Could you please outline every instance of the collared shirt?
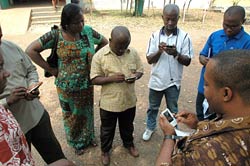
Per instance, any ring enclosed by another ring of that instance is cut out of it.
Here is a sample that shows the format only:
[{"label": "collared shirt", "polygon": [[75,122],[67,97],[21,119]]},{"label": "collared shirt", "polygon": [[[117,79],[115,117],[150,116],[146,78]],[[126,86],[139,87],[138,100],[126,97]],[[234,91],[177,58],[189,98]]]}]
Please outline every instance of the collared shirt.
[{"label": "collared shirt", "polygon": [[[90,75],[91,79],[100,76],[105,77],[114,75],[116,73],[123,73],[127,77],[131,76],[135,72],[139,72],[143,73],[143,66],[141,61],[135,49],[129,48],[122,56],[118,56],[110,50],[109,44],[97,52],[93,57],[91,67],[91,73]],[[113,112],[121,112],[136,106],[135,83],[129,83],[123,82],[121,83],[110,83],[102,85],[101,91],[100,106],[102,109]]]},{"label": "collared shirt", "polygon": [[[183,69],[183,65],[178,62],[172,55],[169,55],[165,52],[163,52],[160,57],[157,63],[152,64],[151,69],[151,74],[149,82],[149,88],[154,90],[161,91],[175,85],[179,88],[181,84]],[[148,47],[146,55],[148,56],[153,53],[157,52],[158,50],[159,43],[164,42],[168,45],[172,45],[176,46],[177,51],[182,55],[185,55],[189,57],[189,58],[193,58],[194,55],[193,50],[192,43],[188,34],[177,27],[176,30],[172,35],[167,36],[164,31],[164,26],[163,28],[153,33],[149,41]]]},{"label": "collared shirt", "polygon": [[0,158],[0,165],[3,166],[1,165],[8,166],[6,165],[15,166],[33,166],[35,165],[33,160],[27,143],[24,135],[18,123],[10,111],[6,110],[4,107],[0,106]]},{"label": "collared shirt", "polygon": [[172,160],[174,166],[194,165],[196,166],[200,165],[205,166],[230,166],[228,165],[237,166],[243,166],[250,165],[250,141],[249,137],[250,133],[250,116],[245,117],[240,117],[232,119],[225,120],[221,119],[216,119],[213,121],[208,121],[199,122],[197,130],[194,134],[189,137],[186,137],[177,142],[177,145],[175,150],[176,154],[173,155]]},{"label": "collared shirt", "polygon": [[[200,55],[202,55],[206,57],[210,57],[215,56],[219,53],[226,50],[239,49],[250,49],[250,36],[245,32],[243,27],[242,27],[240,32],[235,36],[229,38],[225,33],[223,29],[212,33],[209,37],[204,47],[200,53]],[[200,79],[198,87],[198,92],[203,94],[204,92],[204,79],[205,67],[204,65],[201,71],[200,78]]]},{"label": "collared shirt", "polygon": [[13,43],[5,40],[2,40],[0,47],[0,49],[3,53],[4,65],[4,69],[10,73],[10,75],[7,79],[7,85],[2,94],[0,94],[0,102],[4,107],[9,109],[17,120],[20,125],[23,132],[26,133],[36,125],[37,125],[41,118],[43,114],[44,110],[43,106],[37,98],[33,99],[32,101],[28,101],[24,99],[22,99],[15,103],[10,106],[7,105],[6,99],[14,88],[22,86],[23,87],[28,87],[34,83],[38,82],[38,74],[35,67],[32,63],[28,55],[23,52],[23,50]]}]

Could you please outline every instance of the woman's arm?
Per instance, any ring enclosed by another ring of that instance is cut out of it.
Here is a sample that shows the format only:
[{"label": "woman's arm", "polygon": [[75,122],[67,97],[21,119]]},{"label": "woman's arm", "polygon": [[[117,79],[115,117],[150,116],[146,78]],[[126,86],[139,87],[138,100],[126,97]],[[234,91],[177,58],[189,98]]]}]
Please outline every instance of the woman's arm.
[{"label": "woman's arm", "polygon": [[49,66],[49,65],[44,59],[41,55],[40,53],[44,50],[41,45],[39,41],[39,39],[34,41],[26,48],[25,52],[27,53],[34,63],[35,63],[45,70],[51,73],[52,75],[57,76],[57,68],[53,68]]},{"label": "woman's arm", "polygon": [[103,47],[108,44],[108,40],[103,36],[100,44],[98,44],[95,50],[95,52],[96,52]]}]

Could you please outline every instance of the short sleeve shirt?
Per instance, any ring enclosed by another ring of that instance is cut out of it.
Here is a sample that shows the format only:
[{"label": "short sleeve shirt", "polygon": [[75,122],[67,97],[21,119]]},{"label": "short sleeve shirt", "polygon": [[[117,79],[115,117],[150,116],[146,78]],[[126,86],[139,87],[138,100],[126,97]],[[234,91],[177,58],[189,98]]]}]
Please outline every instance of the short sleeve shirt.
[{"label": "short sleeve shirt", "polygon": [[[219,53],[226,50],[239,49],[250,49],[250,35],[245,32],[243,26],[241,30],[236,36],[230,37],[229,37],[225,34],[224,30],[219,30],[215,32],[212,33],[209,37],[204,47],[200,53],[200,55],[202,55],[206,57],[210,57],[215,56]],[[205,67],[204,65],[201,71],[200,78],[200,79],[198,87],[198,92],[203,94],[204,92],[204,79]]]},{"label": "short sleeve shirt", "polygon": [[[158,61],[151,66],[151,74],[149,82],[149,88],[154,90],[161,91],[168,88],[169,87],[175,85],[179,88],[181,84],[183,69],[183,65],[178,62],[172,55],[169,55],[165,52],[163,52]],[[146,55],[148,56],[153,53],[157,52],[158,50],[159,43],[163,42],[167,44],[168,45],[172,45],[176,46],[177,50],[181,55],[185,55],[190,58],[193,58],[194,54],[191,40],[188,34],[177,27],[175,31],[172,35],[167,36],[164,31],[164,28],[161,28],[161,29],[153,33],[150,38]]]},{"label": "short sleeve shirt", "polygon": [[[101,49],[94,55],[91,67],[91,76],[90,74],[91,79],[100,76],[104,77],[107,76],[111,76],[117,73],[123,73],[127,77],[131,76],[135,72],[139,72],[143,73],[143,66],[141,61],[135,49],[130,47],[122,56],[118,56],[110,50],[109,44]],[[123,82],[121,83],[111,83],[102,85],[100,103],[100,107],[105,110],[113,112],[121,112],[136,106],[135,83],[129,83]]]}]

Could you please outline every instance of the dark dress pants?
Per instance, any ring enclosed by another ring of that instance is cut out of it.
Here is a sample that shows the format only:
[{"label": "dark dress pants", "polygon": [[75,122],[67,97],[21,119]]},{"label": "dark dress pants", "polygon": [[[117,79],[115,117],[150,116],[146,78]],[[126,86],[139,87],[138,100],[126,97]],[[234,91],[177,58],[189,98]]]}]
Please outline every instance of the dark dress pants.
[{"label": "dark dress pants", "polygon": [[123,146],[127,148],[130,147],[134,146],[133,141],[133,134],[134,128],[133,123],[135,116],[136,107],[134,107],[121,112],[112,112],[101,109],[100,108],[101,126],[101,133],[100,137],[101,141],[101,148],[102,152],[109,152],[112,147],[113,140],[114,138],[117,120],[118,120],[119,129],[121,138],[123,142]]},{"label": "dark dress pants", "polygon": [[49,164],[60,159],[65,158],[64,154],[58,141],[52,129],[52,128],[49,115],[47,111],[45,110],[41,119],[37,125],[26,133],[25,136],[27,141],[30,148],[31,150],[31,142],[46,163]]}]

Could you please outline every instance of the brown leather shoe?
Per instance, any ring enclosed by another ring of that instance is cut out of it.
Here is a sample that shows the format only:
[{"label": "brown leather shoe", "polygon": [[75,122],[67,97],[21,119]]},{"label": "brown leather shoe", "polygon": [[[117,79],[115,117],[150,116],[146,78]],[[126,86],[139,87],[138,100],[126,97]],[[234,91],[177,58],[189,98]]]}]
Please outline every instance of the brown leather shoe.
[{"label": "brown leather shoe", "polygon": [[130,155],[134,157],[139,157],[139,153],[137,149],[133,146],[131,147],[129,147],[127,148]]},{"label": "brown leather shoe", "polygon": [[101,157],[102,163],[104,166],[108,166],[110,163],[110,157],[109,152],[102,152]]}]

